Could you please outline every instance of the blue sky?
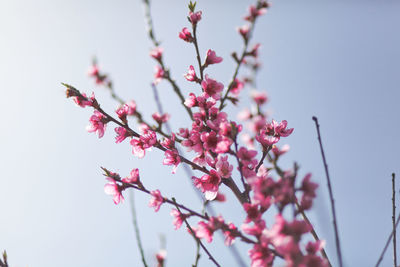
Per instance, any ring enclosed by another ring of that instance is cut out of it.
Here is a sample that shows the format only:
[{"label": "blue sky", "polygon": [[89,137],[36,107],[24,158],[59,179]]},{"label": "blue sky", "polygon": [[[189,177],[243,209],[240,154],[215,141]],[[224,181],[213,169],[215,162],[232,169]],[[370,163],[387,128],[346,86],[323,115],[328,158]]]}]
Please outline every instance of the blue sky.
[{"label": "blue sky", "polygon": [[[187,202],[196,207],[200,206],[182,169],[175,175],[170,175],[170,167],[161,166],[163,154],[153,150],[143,161],[133,157],[127,143],[115,145],[111,126],[102,140],[84,130],[92,111],[80,109],[66,99],[60,82],[67,82],[86,92],[93,91],[106,109],[113,110],[116,105],[101,88],[96,88],[86,75],[92,56],[96,55],[103,69],[112,76],[117,91],[126,99],[134,98],[142,112],[149,115],[156,109],[150,87],[154,63],[148,56],[151,45],[146,36],[142,4],[140,0],[94,1],[52,1],[48,0],[26,1],[0,1],[0,69],[2,129],[0,135],[2,174],[0,178],[0,206],[2,221],[0,229],[0,249],[7,249],[12,266],[139,266],[140,260],[135,242],[128,202],[117,207],[103,191],[104,181],[99,166],[125,173],[138,166],[148,186]],[[274,1],[271,9],[257,24],[254,41],[262,43],[261,58],[264,64],[256,84],[271,97],[268,107],[272,117],[281,120],[286,119],[296,131],[285,141],[292,146],[283,163],[289,166],[296,160],[301,167],[301,175],[312,171],[314,179],[320,183],[319,197],[310,216],[322,238],[327,238],[329,255],[334,261],[335,253],[325,179],[312,116],[318,115],[334,188],[343,252],[347,266],[368,266],[375,263],[390,231],[391,225],[391,172],[399,173],[399,129],[400,37],[398,33],[400,5],[395,1]],[[241,50],[241,41],[235,30],[251,1],[204,1],[197,3],[204,15],[199,27],[201,55],[210,47],[224,58],[224,62],[210,69],[210,75],[227,84],[233,71],[231,52]],[[174,231],[168,208],[164,206],[157,215],[147,206],[148,196],[135,194],[146,255],[150,257],[159,249],[159,234],[167,236],[168,266],[189,266],[194,258],[194,243],[184,230]],[[189,92],[192,88],[183,79],[182,75],[195,60],[193,48],[177,38],[177,34],[186,24],[186,1],[154,1],[153,10],[156,33],[165,49],[165,59],[177,81]],[[161,83],[159,89],[164,108],[172,114],[172,127],[178,127],[187,120],[167,83]],[[225,267],[233,264],[229,253],[217,237],[210,248]],[[228,220],[240,222],[239,206],[216,205]],[[391,265],[391,247],[381,266]],[[245,257],[248,248],[239,247]],[[204,256],[202,266],[210,266]],[[229,109],[232,114],[240,109]]]}]

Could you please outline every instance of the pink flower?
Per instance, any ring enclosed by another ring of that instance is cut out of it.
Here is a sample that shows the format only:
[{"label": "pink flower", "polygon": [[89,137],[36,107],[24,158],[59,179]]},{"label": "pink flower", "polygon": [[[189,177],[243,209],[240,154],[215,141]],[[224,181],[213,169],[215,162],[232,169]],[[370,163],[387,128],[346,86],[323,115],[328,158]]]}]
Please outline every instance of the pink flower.
[{"label": "pink flower", "polygon": [[163,68],[161,66],[157,65],[156,67],[155,65],[154,72],[154,83],[157,84],[164,78],[165,72]]},{"label": "pink flower", "polygon": [[211,228],[210,225],[202,221],[201,220],[198,224],[197,228],[193,228],[194,231],[197,238],[201,239],[203,238],[209,243],[211,243],[213,239],[213,235],[214,229]]},{"label": "pink flower", "polygon": [[184,103],[185,105],[186,106],[190,108],[197,106],[198,106],[198,102],[196,97],[194,93],[190,93],[189,96],[190,97],[186,99]]},{"label": "pink flower", "polygon": [[185,75],[184,73],[184,77],[185,77],[187,81],[197,82],[199,79],[196,75],[195,70],[192,64],[191,66],[190,64],[188,72]]},{"label": "pink flower", "polygon": [[238,96],[243,88],[244,88],[244,82],[240,81],[239,79],[235,78],[235,79],[230,90],[230,93],[233,95]]},{"label": "pink flower", "polygon": [[205,198],[210,201],[215,199],[217,195],[219,186],[220,182],[221,184],[221,179],[219,175],[216,171],[212,169],[209,174],[204,175],[200,178],[192,177],[195,186],[200,189],[204,194],[205,192]]},{"label": "pink flower", "polygon": [[172,172],[174,175],[176,172],[176,170],[178,166],[181,161],[178,151],[175,149],[171,150],[166,150],[165,153],[165,159],[163,160],[163,164],[166,165],[174,165]]},{"label": "pink flower", "polygon": [[123,127],[117,127],[116,126],[115,131],[117,134],[116,138],[115,136],[116,142],[117,143],[121,143],[124,139],[125,141],[125,138],[130,136],[130,135],[127,130]]},{"label": "pink flower", "polygon": [[251,250],[249,250],[249,255],[251,259],[251,267],[261,267],[272,266],[273,261],[274,259],[274,255],[270,249],[268,248],[267,244],[255,244]]},{"label": "pink flower", "polygon": [[119,204],[121,200],[123,203],[124,199],[124,196],[123,198],[121,190],[120,188],[114,179],[110,177],[108,177],[105,179],[109,182],[104,186],[104,190],[106,194],[111,195],[113,196],[113,200],[115,204]]},{"label": "pink flower", "polygon": [[213,64],[219,63],[222,62],[223,58],[216,55],[215,51],[214,51],[210,49],[207,52],[205,62],[205,64],[203,65],[207,66]]},{"label": "pink flower", "polygon": [[253,150],[249,150],[244,147],[240,147],[238,152],[237,155],[241,161],[243,165],[256,165],[258,161],[254,158],[257,154],[257,151]]},{"label": "pink flower", "polygon": [[140,135],[140,140],[143,142],[145,150],[146,149],[151,147],[157,143],[157,137],[155,132],[151,130],[148,130],[146,133],[141,136]]},{"label": "pink flower", "polygon": [[196,12],[189,12],[189,19],[192,23],[193,24],[197,24],[201,19],[202,12],[200,11]]},{"label": "pink flower", "polygon": [[165,260],[167,255],[167,251],[165,249],[161,249],[156,255],[157,263],[157,267],[163,267],[164,265]]},{"label": "pink flower", "polygon": [[139,169],[136,168],[134,169],[130,172],[130,175],[122,179],[123,182],[128,183],[136,184],[140,183]]},{"label": "pink flower", "polygon": [[292,133],[294,129],[292,128],[287,129],[287,121],[285,120],[278,124],[277,122],[273,120],[272,123],[274,130],[276,135],[283,137],[287,137],[288,136]]},{"label": "pink flower", "polygon": [[125,104],[124,105],[128,106],[126,107],[126,111],[127,115],[132,115],[136,113],[136,102],[133,100],[130,101]]},{"label": "pink flower", "polygon": [[263,215],[260,213],[259,206],[256,204],[244,203],[243,206],[247,214],[247,219],[246,217],[245,223],[247,223],[251,221],[253,221],[255,222],[261,219],[261,215]]},{"label": "pink flower", "polygon": [[143,158],[145,155],[145,150],[143,142],[139,139],[135,139],[133,138],[130,142],[130,143],[132,146],[132,153],[139,158]]},{"label": "pink flower", "polygon": [[174,133],[172,133],[171,138],[164,138],[162,142],[161,141],[161,145],[167,149],[171,149],[170,150],[175,148],[175,140],[176,138]]},{"label": "pink flower", "polygon": [[179,38],[180,38],[185,41],[188,42],[193,42],[193,37],[190,31],[189,31],[185,26],[179,34]]},{"label": "pink flower", "polygon": [[286,144],[285,146],[284,144],[280,150],[277,146],[273,146],[272,149],[272,151],[276,158],[277,157],[278,157],[284,154],[289,151],[290,147],[290,146]]},{"label": "pink flower", "polygon": [[159,112],[155,112],[154,114],[153,112],[152,118],[159,124],[161,124],[167,122],[169,120],[170,116],[168,113],[165,113],[161,115]]},{"label": "pink flower", "polygon": [[311,175],[309,172],[303,180],[302,183],[300,190],[304,191],[303,192],[302,199],[301,197],[300,205],[303,210],[306,210],[311,208],[313,199],[316,197],[316,193],[315,192],[318,187],[318,184],[311,182]]},{"label": "pink flower", "polygon": [[175,230],[178,230],[181,226],[183,222],[188,216],[187,214],[184,214],[180,212],[176,209],[172,209],[170,213],[170,215],[174,217],[173,223],[175,227]]},{"label": "pink flower", "polygon": [[217,161],[216,166],[215,166],[219,175],[224,178],[228,178],[231,176],[233,168],[233,166],[229,164],[228,160],[228,156],[223,156],[219,155]]},{"label": "pink flower", "polygon": [[96,101],[95,98],[93,91],[90,98],[87,97],[85,93],[83,93],[80,95],[74,95],[76,96],[69,95],[69,92],[72,92],[67,89],[67,97],[72,97],[75,103],[79,106],[83,108],[87,106],[93,106],[94,101]]},{"label": "pink flower", "polygon": [[237,232],[237,228],[233,223],[229,223],[228,228],[232,231],[228,231],[228,230],[223,232],[225,237],[225,242],[224,242],[226,246],[229,246],[233,244],[235,240],[234,239],[238,236],[235,233]]},{"label": "pink flower", "polygon": [[205,97],[211,97],[216,100],[219,100],[221,96],[222,95],[220,95],[224,87],[222,83],[220,83],[215,80],[208,77],[208,75],[205,75],[205,79],[201,82],[201,85],[205,94]]},{"label": "pink flower", "polygon": [[158,211],[163,203],[164,201],[164,199],[161,194],[159,190],[154,190],[156,191],[151,191],[150,193],[152,196],[149,203],[149,207],[154,207],[155,212],[159,212]]},{"label": "pink flower", "polygon": [[262,105],[268,101],[268,98],[266,93],[264,92],[256,91],[252,91],[251,94],[251,96],[254,102],[258,105]]},{"label": "pink flower", "polygon": [[258,8],[252,4],[249,8],[249,15],[245,16],[244,19],[248,21],[253,22],[257,17],[262,15],[266,13],[267,9],[263,7],[259,8]]},{"label": "pink flower", "polygon": [[244,25],[236,29],[238,30],[238,31],[245,40],[247,40],[249,38],[250,26],[247,24]]},{"label": "pink flower", "polygon": [[116,110],[116,113],[121,120],[122,121],[125,123],[127,122],[126,117],[127,119],[128,112],[131,108],[126,104],[123,105]]},{"label": "pink flower", "polygon": [[256,136],[256,140],[266,149],[270,148],[281,139],[278,137],[267,135],[265,130],[263,130]]},{"label": "pink flower", "polygon": [[103,114],[96,110],[94,111],[94,115],[91,116],[89,121],[90,123],[91,124],[87,126],[86,129],[89,132],[98,132],[98,137],[100,138],[104,136],[104,134],[106,127],[106,122],[107,124],[106,118]]},{"label": "pink flower", "polygon": [[150,51],[150,56],[159,61],[161,60],[163,52],[163,48],[159,47],[155,47],[154,49]]}]

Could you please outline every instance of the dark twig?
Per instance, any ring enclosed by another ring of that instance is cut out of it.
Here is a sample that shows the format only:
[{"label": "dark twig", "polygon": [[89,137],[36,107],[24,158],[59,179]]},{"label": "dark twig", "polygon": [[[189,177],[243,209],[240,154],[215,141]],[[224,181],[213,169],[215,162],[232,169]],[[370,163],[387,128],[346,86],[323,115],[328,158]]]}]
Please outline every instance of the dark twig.
[{"label": "dark twig", "polygon": [[[311,233],[314,238],[316,241],[320,241],[320,240],[314,228],[314,227],[305,213],[303,209],[302,210],[298,202],[297,197],[295,200],[295,204],[298,211],[299,211],[303,218],[311,228]],[[322,256],[326,259],[330,267],[332,266],[330,262],[326,252],[324,248],[322,248],[321,251]]]},{"label": "dark twig", "polygon": [[7,258],[7,254],[5,250],[4,251],[2,255],[3,259],[2,261],[0,258],[0,267],[9,267]]},{"label": "dark twig", "polygon": [[395,173],[392,173],[392,215],[393,233],[393,255],[394,267],[397,267],[397,252],[396,233],[396,229],[395,216],[396,212],[395,197]]},{"label": "dark twig", "polygon": [[142,242],[140,237],[140,233],[137,221],[137,216],[135,206],[134,195],[134,191],[131,191],[130,194],[130,201],[132,217],[134,229],[135,230],[136,240],[140,253],[143,264],[146,267],[148,266],[147,261],[146,263],[143,247]]},{"label": "dark twig", "polygon": [[375,266],[376,267],[378,267],[383,259],[385,253],[389,245],[391,240],[394,235],[395,230],[397,227],[400,221],[400,214],[399,214],[396,220],[396,223],[394,228],[389,236],[387,241]]},{"label": "dark twig", "polygon": [[328,166],[326,160],[326,159],[323,148],[322,143],[320,132],[320,126],[318,122],[318,118],[314,116],[312,118],[314,121],[316,126],[320,148],[322,156],[324,166],[327,179],[327,183],[331,205],[333,218],[333,223],[335,235],[336,247],[339,262],[339,266],[342,267],[343,265],[340,243],[338,231],[337,221],[335,209],[334,200],[330,178],[328,170]]},{"label": "dark twig", "polygon": [[[185,217],[184,221],[186,225],[193,237],[196,241],[202,248],[208,256],[211,261],[217,266],[219,267],[221,266],[215,259],[204,245],[201,241],[196,235],[194,231],[188,222],[186,218]],[[172,201],[175,202],[175,205],[179,212],[181,213],[181,211],[179,207],[176,203],[174,198],[172,198]]]}]

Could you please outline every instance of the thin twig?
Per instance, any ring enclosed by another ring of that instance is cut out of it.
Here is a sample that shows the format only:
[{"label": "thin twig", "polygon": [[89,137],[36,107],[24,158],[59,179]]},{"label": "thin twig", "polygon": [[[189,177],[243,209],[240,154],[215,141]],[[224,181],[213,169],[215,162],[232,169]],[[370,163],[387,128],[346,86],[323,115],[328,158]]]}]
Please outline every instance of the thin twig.
[{"label": "thin twig", "polygon": [[148,267],[148,265],[145,259],[145,257],[142,242],[140,237],[140,233],[137,221],[137,215],[135,207],[134,195],[134,191],[131,191],[129,197],[130,195],[130,201],[132,217],[134,229],[135,230],[136,240],[140,253],[143,264],[146,267]]},{"label": "thin twig", "polygon": [[[196,241],[202,248],[208,256],[211,261],[217,266],[219,267],[221,266],[215,259],[204,245],[201,241],[196,235],[194,231],[188,222],[186,218],[185,217],[184,221],[186,225],[193,237]],[[176,203],[174,198],[171,199],[175,202],[175,205],[179,212],[181,213],[179,206]]]},{"label": "thin twig", "polygon": [[395,216],[396,212],[395,197],[395,173],[392,173],[392,215],[393,233],[393,257],[394,267],[397,267],[397,252],[396,233],[396,229]]},{"label": "thin twig", "polygon": [[383,259],[385,253],[389,245],[391,240],[394,235],[394,232],[398,225],[400,221],[400,214],[399,214],[396,220],[396,223],[394,229],[389,236],[387,241],[375,266],[376,267],[378,267]]},{"label": "thin twig", "polygon": [[333,223],[335,235],[336,246],[337,254],[339,262],[339,266],[342,267],[343,265],[342,255],[341,250],[339,237],[338,230],[336,214],[335,209],[334,200],[331,183],[327,164],[326,159],[323,148],[322,143],[320,132],[320,126],[318,122],[318,118],[314,116],[312,118],[314,121],[316,126],[320,148],[322,156],[324,166],[327,179],[327,183],[331,205],[333,218]]},{"label": "thin twig", "polygon": [[[299,204],[297,198],[295,200],[295,204],[298,211],[299,211],[303,218],[311,228],[311,233],[314,238],[316,241],[320,241],[320,240],[314,228],[314,227],[305,213],[303,209],[301,209]],[[326,252],[324,248],[322,248],[321,251],[322,256],[326,259],[330,267],[332,266],[330,262]]]}]

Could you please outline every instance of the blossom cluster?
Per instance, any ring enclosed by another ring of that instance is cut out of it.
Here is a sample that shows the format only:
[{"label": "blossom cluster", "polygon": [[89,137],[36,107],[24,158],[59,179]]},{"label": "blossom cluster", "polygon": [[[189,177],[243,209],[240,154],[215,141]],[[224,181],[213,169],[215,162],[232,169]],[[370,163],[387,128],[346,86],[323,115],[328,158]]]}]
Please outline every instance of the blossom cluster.
[{"label": "blossom cluster", "polygon": [[[225,186],[233,192],[243,209],[243,222],[240,226],[225,221],[222,215],[212,216],[199,212],[162,195],[159,189],[149,190],[143,184],[137,168],[133,169],[129,175],[123,178],[118,174],[103,168],[107,183],[104,188],[105,192],[112,196],[114,203],[118,204],[124,200],[123,191],[127,189],[139,190],[151,196],[149,203],[156,213],[165,202],[172,206],[171,213],[175,230],[180,229],[184,222],[197,242],[212,242],[214,232],[221,231],[225,238],[225,244],[230,247],[237,239],[251,246],[248,252],[252,267],[271,266],[277,257],[283,259],[287,266],[329,266],[328,258],[320,256],[324,246],[324,241],[316,240],[303,244],[304,236],[313,231],[312,225],[300,215],[311,208],[316,194],[317,184],[311,181],[311,175],[307,174],[303,179],[299,180],[297,164],[292,168],[285,170],[279,167],[278,159],[290,149],[287,145],[277,146],[280,141],[293,133],[293,128],[289,128],[286,119],[280,122],[271,118],[262,110],[269,100],[266,92],[254,91],[250,93],[254,110],[245,109],[239,113],[240,122],[234,120],[224,109],[229,103],[236,104],[240,101],[242,92],[251,85],[253,77],[238,77],[239,69],[244,65],[256,71],[260,65],[258,61],[260,45],[249,46],[255,23],[259,17],[266,13],[269,4],[265,1],[259,0],[256,5],[251,5],[244,18],[245,24],[237,29],[243,41],[244,48],[242,53],[232,53],[237,68],[231,80],[227,85],[207,73],[211,66],[223,63],[223,58],[214,50],[208,48],[203,59],[200,54],[196,31],[203,18],[203,12],[195,10],[196,3],[190,3],[188,17],[189,27],[185,27],[177,34],[180,39],[195,47],[197,62],[189,66],[184,76],[187,81],[198,85],[198,90],[190,93],[185,97],[171,76],[163,57],[164,49],[158,45],[151,50],[150,55],[156,62],[153,85],[165,81],[171,84],[191,119],[191,123],[167,134],[164,129],[171,117],[168,113],[155,112],[151,115],[155,123],[146,122],[139,111],[135,101],[124,102],[115,94],[108,76],[100,72],[98,66],[94,63],[89,72],[97,84],[104,85],[110,89],[112,95],[120,104],[113,116],[103,110],[100,106],[93,93],[90,97],[71,86],[64,84],[67,88],[67,97],[72,97],[78,106],[94,108],[94,114],[89,118],[88,132],[97,132],[99,138],[103,137],[109,123],[115,124],[115,143],[121,143],[128,138],[134,156],[141,158],[145,157],[148,150],[153,148],[164,152],[163,165],[172,166],[172,173],[175,174],[180,164],[187,164],[193,169],[194,174],[191,179],[195,188],[202,192],[206,203],[213,201],[224,201],[228,205],[230,201],[220,191],[220,186]],[[140,130],[140,134],[130,127],[129,117],[136,117]],[[156,257],[161,267],[165,260],[165,252]],[[275,215],[275,220],[271,222],[265,220],[267,212]],[[189,220],[197,220],[197,225],[190,227]],[[286,215],[291,211],[292,216]]]}]

